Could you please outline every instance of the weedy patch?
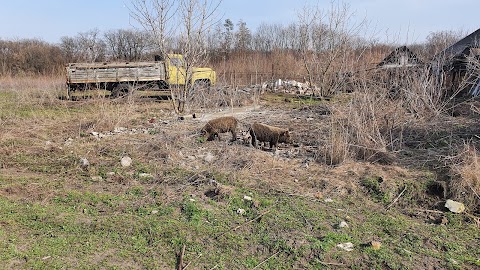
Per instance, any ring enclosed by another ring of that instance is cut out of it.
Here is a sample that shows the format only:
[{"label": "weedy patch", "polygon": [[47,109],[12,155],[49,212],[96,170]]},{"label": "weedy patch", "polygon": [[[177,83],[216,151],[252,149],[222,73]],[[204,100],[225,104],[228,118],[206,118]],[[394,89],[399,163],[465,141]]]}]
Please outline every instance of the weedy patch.
[{"label": "weedy patch", "polygon": [[[235,115],[245,124],[256,121],[291,127],[296,143],[282,145],[275,151],[264,151],[240,142],[215,141],[205,142],[195,134],[206,122],[199,118],[180,120],[168,111],[169,101],[146,101],[139,98],[116,100],[97,98],[74,102],[50,98],[37,89],[27,96],[14,90],[0,92],[1,119],[0,142],[0,264],[9,269],[103,268],[108,269],[177,269],[180,259],[192,269],[344,269],[426,269],[430,268],[475,269],[480,265],[478,214],[472,210],[460,214],[450,213],[441,207],[451,190],[436,169],[438,157],[430,155],[435,148],[425,149],[412,134],[400,140],[394,137],[401,127],[388,121],[395,117],[382,110],[373,110],[361,116],[362,102],[351,103],[355,96],[351,95],[337,101],[298,100],[294,96],[264,95],[262,111],[248,111]],[[364,161],[356,162],[351,158],[349,143],[359,142],[352,134],[362,135],[362,145],[397,149],[395,165]],[[368,137],[368,128],[360,129],[361,124],[347,126],[355,131],[331,132],[332,121],[348,118],[348,105],[355,105],[355,113],[379,134]],[[466,179],[473,176],[475,162],[466,154],[457,160],[456,175]],[[325,164],[325,149],[332,149],[329,166]],[[119,130],[148,129],[153,132],[113,132]],[[343,135],[336,148],[328,143],[335,143],[335,134]],[[127,155],[132,161],[122,166],[121,159]],[[380,116],[381,122],[376,122],[365,115]],[[465,182],[463,188],[473,187],[474,182]],[[93,132],[112,135],[94,137]]]}]

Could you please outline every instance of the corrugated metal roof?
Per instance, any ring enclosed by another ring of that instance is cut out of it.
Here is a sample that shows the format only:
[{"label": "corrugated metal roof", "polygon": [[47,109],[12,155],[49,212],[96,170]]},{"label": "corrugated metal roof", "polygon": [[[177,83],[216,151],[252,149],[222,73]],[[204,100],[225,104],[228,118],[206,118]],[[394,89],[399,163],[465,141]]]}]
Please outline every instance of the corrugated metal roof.
[{"label": "corrugated metal roof", "polygon": [[377,67],[407,67],[419,65],[423,64],[423,62],[417,57],[418,56],[405,46],[402,46],[397,48],[393,51],[378,64]]},{"label": "corrugated metal roof", "polygon": [[468,35],[462,39],[450,46],[445,49],[441,52],[436,55],[435,59],[439,57],[453,57],[458,55],[462,53],[465,49],[469,47],[473,47],[478,48],[480,44],[480,27],[479,29]]}]

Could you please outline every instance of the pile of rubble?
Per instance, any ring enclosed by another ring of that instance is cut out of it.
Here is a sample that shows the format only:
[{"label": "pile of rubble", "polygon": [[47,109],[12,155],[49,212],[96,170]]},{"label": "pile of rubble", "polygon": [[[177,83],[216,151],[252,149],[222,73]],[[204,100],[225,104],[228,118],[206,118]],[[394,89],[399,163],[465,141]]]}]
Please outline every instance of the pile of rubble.
[{"label": "pile of rubble", "polygon": [[297,80],[286,80],[278,79],[272,83],[271,82],[262,84],[262,89],[267,90],[269,89],[274,92],[279,92],[292,94],[305,95],[313,95],[316,89],[316,87],[309,82],[304,82],[304,83],[296,81]]}]

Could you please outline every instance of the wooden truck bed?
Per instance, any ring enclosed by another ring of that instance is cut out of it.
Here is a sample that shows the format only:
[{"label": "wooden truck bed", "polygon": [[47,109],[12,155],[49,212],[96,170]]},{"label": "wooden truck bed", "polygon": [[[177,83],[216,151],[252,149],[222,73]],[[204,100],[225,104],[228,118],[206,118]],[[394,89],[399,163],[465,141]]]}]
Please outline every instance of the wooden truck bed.
[{"label": "wooden truck bed", "polygon": [[98,83],[144,81],[154,81],[165,80],[167,75],[166,72],[164,62],[114,62],[112,63],[70,63],[66,68],[67,83],[71,84],[76,83]]}]

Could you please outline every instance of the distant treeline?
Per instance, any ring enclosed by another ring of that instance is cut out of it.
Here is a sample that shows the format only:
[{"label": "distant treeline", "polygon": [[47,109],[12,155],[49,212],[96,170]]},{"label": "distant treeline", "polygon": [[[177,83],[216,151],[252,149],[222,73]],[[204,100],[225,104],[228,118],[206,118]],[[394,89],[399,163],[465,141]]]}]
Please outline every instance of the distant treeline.
[{"label": "distant treeline", "polygon": [[[261,57],[262,65],[256,72],[270,72],[274,65],[281,66],[285,62],[280,55],[284,55],[287,59],[300,57],[306,55],[297,53],[307,48],[313,53],[320,53],[335,49],[337,40],[342,42],[340,46],[347,46],[351,51],[368,50],[383,54],[394,48],[396,44],[386,44],[373,40],[369,40],[355,36],[345,37],[345,33],[332,32],[320,25],[306,29],[296,22],[286,26],[275,24],[262,24],[253,33],[247,26],[245,22],[239,21],[236,25],[229,19],[214,26],[209,33],[205,35],[206,52],[210,57],[210,65],[225,72],[241,72],[243,68],[253,62],[255,57]],[[132,30],[113,30],[102,33],[95,29],[87,32],[80,33],[72,37],[62,37],[60,43],[53,44],[37,39],[9,40],[0,40],[0,76],[43,75],[61,75],[67,62],[91,62],[125,60],[123,61],[152,60],[159,51],[156,45],[155,37],[144,31]],[[428,58],[460,38],[462,33],[450,31],[431,33],[424,44],[417,44],[410,46],[418,55]],[[173,37],[168,41],[169,51],[176,52],[181,46],[181,38]],[[232,63],[241,61],[248,59],[249,63],[238,64]]]}]

